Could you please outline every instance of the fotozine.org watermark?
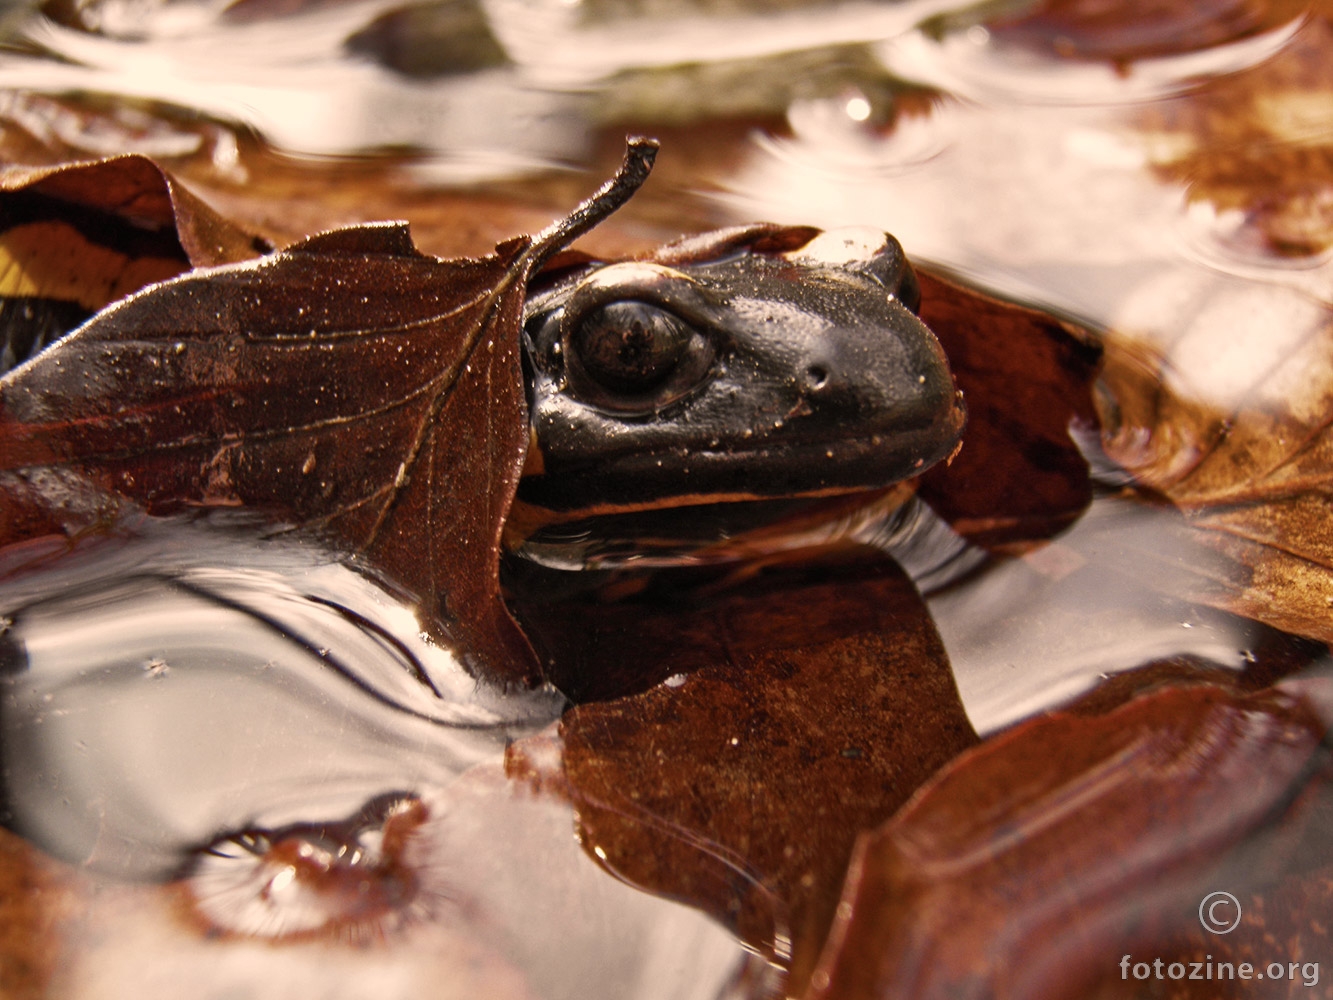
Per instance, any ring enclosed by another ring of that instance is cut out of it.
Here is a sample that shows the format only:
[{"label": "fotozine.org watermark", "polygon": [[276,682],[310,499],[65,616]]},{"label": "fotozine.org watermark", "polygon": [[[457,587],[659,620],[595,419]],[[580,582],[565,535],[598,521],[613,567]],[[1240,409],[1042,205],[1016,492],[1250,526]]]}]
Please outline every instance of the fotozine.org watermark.
[{"label": "fotozine.org watermark", "polygon": [[[1203,961],[1165,961],[1160,958],[1138,960],[1126,953],[1119,962],[1121,979],[1220,980],[1276,980],[1299,981],[1307,988],[1318,986],[1320,969],[1317,962],[1283,962],[1257,963],[1214,960],[1210,953]],[[1207,932],[1218,935],[1228,934],[1239,926],[1242,914],[1240,903],[1235,896],[1223,891],[1208,893],[1200,903],[1198,914],[1200,922]]]}]

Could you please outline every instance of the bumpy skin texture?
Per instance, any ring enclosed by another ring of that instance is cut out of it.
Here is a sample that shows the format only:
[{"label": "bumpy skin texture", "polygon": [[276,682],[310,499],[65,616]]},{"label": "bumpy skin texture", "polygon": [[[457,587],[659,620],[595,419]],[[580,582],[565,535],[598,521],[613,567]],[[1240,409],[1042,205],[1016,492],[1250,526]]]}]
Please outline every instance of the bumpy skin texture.
[{"label": "bumpy skin texture", "polygon": [[[918,474],[956,449],[966,412],[939,342],[914,313],[919,295],[914,275],[895,239],[863,230],[828,233],[756,225],[664,248],[650,260],[579,269],[530,301],[526,329],[532,341],[532,417],[543,470],[525,477],[518,495],[527,503],[559,511],[598,508],[607,512],[717,500],[788,496],[883,486]],[[604,311],[612,303],[639,302],[651,326],[665,313],[684,322],[678,365],[660,364],[638,393],[599,380],[586,328],[625,318]]]}]

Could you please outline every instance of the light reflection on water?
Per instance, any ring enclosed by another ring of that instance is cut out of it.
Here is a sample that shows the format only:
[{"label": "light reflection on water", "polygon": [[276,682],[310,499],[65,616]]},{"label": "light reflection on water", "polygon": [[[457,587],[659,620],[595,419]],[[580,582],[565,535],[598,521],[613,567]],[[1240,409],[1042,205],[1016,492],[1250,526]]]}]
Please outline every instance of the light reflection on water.
[{"label": "light reflection on water", "polygon": [[1195,656],[1238,671],[1248,663],[1246,653],[1262,630],[1252,622],[1176,597],[1196,589],[1200,581],[1218,573],[1219,556],[1199,544],[1176,512],[1113,499],[1096,500],[1075,526],[1025,558],[999,562],[973,583],[929,597],[930,609],[946,646],[969,718],[983,735],[1089,690],[1102,678],[1135,665],[1182,656]]},{"label": "light reflection on water", "polygon": [[239,536],[166,524],[129,543],[107,541],[10,580],[3,593],[5,696],[0,708],[6,792],[19,829],[63,857],[121,877],[161,877],[180,869],[186,853],[239,823],[266,826],[344,816],[381,793],[447,783],[473,765],[498,759],[508,742],[555,719],[563,701],[553,690],[512,697],[476,685],[451,653],[422,638],[411,612],[374,584],[319,553],[281,544],[257,545]]},{"label": "light reflection on water", "polygon": [[[2,597],[0,736],[8,826],[80,869],[90,906],[61,932],[71,956],[51,984],[52,995],[89,997],[170,996],[205,975],[199,996],[580,997],[593,976],[614,996],[669,999],[725,996],[728,982],[756,964],[722,928],[693,910],[639,893],[591,865],[574,836],[574,809],[562,794],[512,779],[504,767],[506,748],[523,737],[534,766],[558,784],[559,762],[541,760],[539,731],[557,718],[565,700],[549,688],[525,694],[492,690],[466,675],[451,653],[419,636],[413,614],[385,590],[317,550],[196,526],[160,523],[132,542],[106,541],[9,580]],[[184,877],[165,893],[151,883],[176,876]]]}]

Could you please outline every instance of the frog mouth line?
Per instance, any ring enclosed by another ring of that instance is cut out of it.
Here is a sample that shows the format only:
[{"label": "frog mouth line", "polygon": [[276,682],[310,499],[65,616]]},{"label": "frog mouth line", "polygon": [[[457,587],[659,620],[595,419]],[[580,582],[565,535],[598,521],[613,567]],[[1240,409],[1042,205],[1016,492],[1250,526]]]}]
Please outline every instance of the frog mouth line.
[{"label": "frog mouth line", "polygon": [[524,477],[517,496],[523,507],[539,509],[546,524],[603,516],[642,513],[682,508],[774,501],[822,499],[880,490],[920,475],[942,460],[950,462],[961,446],[953,427],[962,425],[960,418],[911,433],[898,432],[889,443],[880,436],[815,443],[772,445],[747,449],[637,452],[594,466]]}]

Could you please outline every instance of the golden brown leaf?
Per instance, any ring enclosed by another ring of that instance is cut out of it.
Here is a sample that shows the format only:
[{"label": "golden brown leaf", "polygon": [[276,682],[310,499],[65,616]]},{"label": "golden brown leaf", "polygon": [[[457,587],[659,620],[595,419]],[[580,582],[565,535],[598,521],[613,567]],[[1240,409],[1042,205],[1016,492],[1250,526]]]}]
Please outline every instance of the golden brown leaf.
[{"label": "golden brown leaf", "polygon": [[1286,630],[1327,641],[1333,638],[1333,548],[1328,527],[1333,521],[1333,328],[1328,320],[1310,331],[1283,331],[1284,350],[1266,352],[1270,360],[1257,366],[1243,356],[1217,355],[1222,379],[1232,381],[1227,407],[1204,401],[1188,380],[1200,373],[1176,370],[1165,357],[1141,345],[1113,341],[1108,344],[1101,394],[1105,451],[1140,486],[1171,501],[1181,509],[1200,541],[1228,557],[1222,568],[1194,581],[1194,597]]},{"label": "golden brown leaf", "polygon": [[[1222,76],[1189,96],[1149,104],[1135,115],[1158,175],[1187,186],[1190,202],[1208,202],[1217,212],[1240,212],[1239,225],[1217,233],[1224,252],[1244,258],[1273,254],[1284,257],[1318,256],[1333,244],[1333,203],[1328,194],[1333,178],[1333,25],[1328,4],[1319,4],[1306,15],[1303,25],[1279,54],[1243,71]],[[1288,18],[1303,11],[1276,9]]]}]

